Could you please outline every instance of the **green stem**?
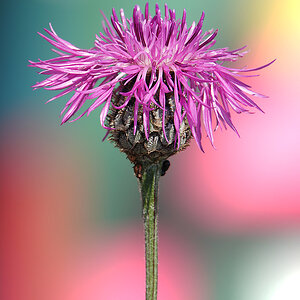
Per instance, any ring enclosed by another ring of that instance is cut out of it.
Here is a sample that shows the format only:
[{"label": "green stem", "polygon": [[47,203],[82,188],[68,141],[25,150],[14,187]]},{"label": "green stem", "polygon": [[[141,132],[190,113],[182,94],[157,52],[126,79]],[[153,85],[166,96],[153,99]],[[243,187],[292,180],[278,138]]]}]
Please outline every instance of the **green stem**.
[{"label": "green stem", "polygon": [[153,164],[151,165],[143,166],[143,174],[139,181],[141,194],[143,205],[143,218],[144,222],[145,242],[145,249],[146,271],[146,300],[157,300],[157,290],[158,268],[158,198],[158,184],[161,173],[161,164]]}]

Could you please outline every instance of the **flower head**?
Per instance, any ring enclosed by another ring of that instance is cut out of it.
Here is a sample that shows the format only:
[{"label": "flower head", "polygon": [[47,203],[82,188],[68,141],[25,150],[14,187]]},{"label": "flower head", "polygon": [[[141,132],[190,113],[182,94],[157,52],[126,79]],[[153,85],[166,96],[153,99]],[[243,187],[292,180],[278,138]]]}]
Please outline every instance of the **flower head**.
[{"label": "flower head", "polygon": [[[182,146],[182,127],[189,127],[190,135],[186,134],[185,143],[192,135],[201,149],[201,137],[204,131],[213,145],[213,127],[220,125],[224,127],[228,126],[236,131],[231,119],[230,110],[240,113],[247,112],[250,106],[261,110],[249,96],[265,97],[251,90],[249,86],[238,79],[248,72],[258,70],[270,64],[254,69],[234,69],[223,66],[224,61],[235,61],[244,55],[243,48],[231,51],[227,48],[212,49],[218,30],[202,31],[204,12],[197,24],[193,22],[191,26],[187,27],[185,9],[181,19],[176,19],[175,11],[169,9],[165,4],[165,13],[163,17],[157,4],[154,17],[150,15],[147,2],[144,15],[138,6],[134,7],[132,18],[127,19],[121,8],[119,18],[113,9],[110,23],[104,14],[103,28],[105,33],[96,34],[95,46],[90,49],[80,49],[59,37],[50,25],[50,30],[45,29],[50,38],[39,33],[42,37],[54,46],[58,57],[44,61],[30,62],[31,66],[43,69],[40,73],[51,76],[32,87],[62,91],[48,102],[67,94],[74,92],[62,111],[62,124],[73,118],[78,119],[103,105],[100,115],[100,124],[109,131],[120,130],[112,118],[120,117],[119,113],[128,107],[132,112],[132,136],[135,137],[139,127],[139,123],[142,122],[144,136],[148,141],[153,121],[160,120],[163,139],[170,145],[170,130],[167,125],[172,124],[174,141],[178,148]],[[89,104],[88,108],[77,116],[78,112],[85,102]]]}]

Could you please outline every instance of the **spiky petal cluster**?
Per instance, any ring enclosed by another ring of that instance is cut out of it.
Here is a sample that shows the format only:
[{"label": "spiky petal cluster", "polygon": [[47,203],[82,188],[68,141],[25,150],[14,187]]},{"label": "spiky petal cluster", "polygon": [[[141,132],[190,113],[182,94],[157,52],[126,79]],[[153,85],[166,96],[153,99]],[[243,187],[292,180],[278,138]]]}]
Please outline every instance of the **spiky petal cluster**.
[{"label": "spiky petal cluster", "polygon": [[[99,33],[96,37],[95,46],[89,50],[80,49],[59,37],[50,24],[50,30],[45,29],[51,38],[39,33],[42,37],[59,50],[53,49],[59,56],[45,61],[31,62],[31,66],[45,69],[40,73],[51,76],[32,87],[37,88],[43,88],[51,90],[64,90],[48,101],[48,102],[75,91],[62,112],[63,116],[62,123],[66,122],[75,115],[85,102],[89,102],[89,108],[75,118],[75,120],[103,105],[100,115],[100,122],[103,127],[109,130],[114,129],[105,126],[105,120],[111,106],[115,109],[121,109],[127,105],[132,98],[135,102],[134,115],[134,131],[136,130],[137,114],[142,106],[143,121],[146,138],[148,138],[149,126],[149,111],[158,108],[162,110],[162,122],[165,129],[166,95],[173,95],[175,103],[174,124],[177,135],[177,144],[180,145],[180,126],[186,117],[195,140],[201,149],[202,126],[213,144],[213,115],[216,120],[216,125],[221,124],[226,128],[226,124],[236,132],[230,116],[230,108],[239,113],[247,111],[247,107],[259,108],[249,97],[249,95],[263,97],[263,95],[253,92],[250,87],[236,78],[246,72],[258,70],[270,64],[254,69],[234,69],[223,66],[224,61],[234,61],[245,54],[242,48],[232,51],[227,48],[211,49],[215,42],[217,31],[203,32],[201,28],[204,20],[204,12],[197,24],[193,22],[191,26],[187,27],[185,9],[181,19],[176,19],[175,10],[169,10],[166,4],[164,18],[157,4],[154,17],[150,15],[147,2],[144,15],[136,5],[133,11],[133,17],[129,19],[125,18],[124,11],[120,9],[120,20],[113,9],[110,23],[103,13],[103,27],[105,34]],[[116,91],[123,95],[126,99],[122,106],[116,107],[111,99]],[[118,87],[127,85],[131,88],[125,92],[119,91]]]}]

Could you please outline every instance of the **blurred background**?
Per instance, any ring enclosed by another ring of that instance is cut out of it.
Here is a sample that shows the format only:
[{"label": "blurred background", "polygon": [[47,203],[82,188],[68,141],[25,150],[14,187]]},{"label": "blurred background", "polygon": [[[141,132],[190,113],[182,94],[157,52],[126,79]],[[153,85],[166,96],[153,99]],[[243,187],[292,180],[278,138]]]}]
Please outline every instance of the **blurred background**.
[{"label": "blurred background", "polygon": [[[95,34],[102,30],[100,8],[109,16],[112,8],[123,8],[129,18],[136,3],[143,7],[146,2],[78,0],[13,0],[2,3],[1,12],[1,112],[0,124],[1,144],[1,210],[0,214],[1,242],[1,300],[139,300],[144,298],[144,243],[140,201],[135,177],[129,161],[107,141],[100,142],[105,133],[100,125],[97,111],[74,123],[60,126],[59,114],[67,98],[44,104],[54,93],[42,90],[32,91],[31,86],[43,78],[33,69],[27,67],[27,60],[48,59],[54,56],[48,43],[37,35],[50,22],[61,37],[82,48],[92,48]],[[171,168],[160,183],[159,300],[300,300],[300,171],[299,78],[300,24],[299,17],[300,5],[298,0],[229,0],[225,1],[217,0],[168,0],[168,6],[176,10],[179,19],[186,7],[189,24],[199,19],[202,11],[206,13],[204,29],[219,28],[217,47],[229,46],[232,50],[248,44],[249,53],[236,66],[258,67],[276,58],[276,62],[266,69],[259,71],[262,76],[246,80],[258,92],[269,95],[269,99],[256,99],[265,113],[233,116],[241,138],[230,131],[216,132],[215,151],[204,137],[205,154],[201,152],[194,143],[184,152],[171,159]],[[152,14],[155,2],[149,1]],[[165,2],[158,1],[162,9]]]}]

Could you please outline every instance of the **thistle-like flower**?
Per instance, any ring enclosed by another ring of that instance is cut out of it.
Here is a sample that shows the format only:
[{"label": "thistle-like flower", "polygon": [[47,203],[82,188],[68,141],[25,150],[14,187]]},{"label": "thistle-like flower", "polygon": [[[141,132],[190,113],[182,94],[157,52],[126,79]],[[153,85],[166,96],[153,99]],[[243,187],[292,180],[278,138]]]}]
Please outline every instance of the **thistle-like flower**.
[{"label": "thistle-like flower", "polygon": [[[202,26],[204,18],[204,12],[196,26],[195,22],[187,28],[185,9],[181,19],[176,19],[175,11],[169,10],[165,4],[165,14],[163,18],[157,4],[153,18],[146,3],[144,15],[136,5],[131,19],[126,19],[122,8],[119,19],[113,8],[111,23],[104,14],[103,28],[105,32],[97,35],[94,47],[87,50],[78,48],[58,36],[50,24],[50,30],[45,29],[51,38],[39,34],[56,48],[52,50],[59,56],[45,61],[31,62],[31,66],[43,69],[40,73],[51,76],[32,87],[62,91],[47,102],[73,92],[62,111],[62,123],[76,120],[101,106],[100,122],[114,143],[134,164],[134,169],[139,182],[142,201],[145,236],[146,276],[146,300],[157,300],[158,236],[158,184],[160,176],[164,175],[170,164],[167,158],[185,148],[193,136],[202,151],[201,140],[203,134],[207,135],[213,145],[213,130],[218,126],[228,126],[237,132],[231,120],[230,111],[247,112],[249,108],[260,109],[249,96],[266,97],[251,90],[249,85],[242,82],[239,77],[256,75],[245,75],[245,73],[261,69],[272,63],[253,69],[235,69],[224,66],[225,61],[235,61],[246,53],[243,48],[231,51],[227,48],[212,49],[218,31],[202,32]],[[86,103],[87,109],[79,112]]]},{"label": "thistle-like flower", "polygon": [[[165,4],[165,14],[163,18],[157,4],[154,17],[150,15],[147,2],[144,15],[138,5],[133,9],[133,18],[127,19],[121,8],[119,18],[113,8],[110,24],[104,13],[103,32],[96,36],[94,47],[87,50],[78,48],[58,36],[50,25],[50,30],[45,29],[51,38],[39,33],[42,37],[59,50],[53,49],[59,57],[43,61],[31,62],[31,66],[43,69],[42,74],[51,76],[34,85],[33,88],[43,88],[51,90],[64,90],[47,102],[68,94],[74,92],[62,111],[62,124],[73,118],[73,122],[103,105],[100,115],[100,123],[106,129],[115,143],[128,157],[134,163],[148,160],[153,162],[165,160],[169,156],[186,147],[192,135],[201,149],[201,138],[204,132],[213,145],[213,130],[219,125],[224,127],[228,126],[237,132],[231,120],[230,110],[240,113],[247,112],[250,106],[261,110],[249,96],[265,97],[251,90],[249,86],[236,77],[251,76],[244,73],[264,68],[270,64],[254,69],[234,69],[222,65],[226,61],[235,61],[246,53],[243,48],[231,51],[227,48],[212,49],[218,30],[202,31],[204,12],[197,24],[193,22],[191,26],[187,27],[185,9],[181,19],[176,19],[175,10],[169,10]],[[76,115],[86,101],[89,105],[86,110]]]}]

